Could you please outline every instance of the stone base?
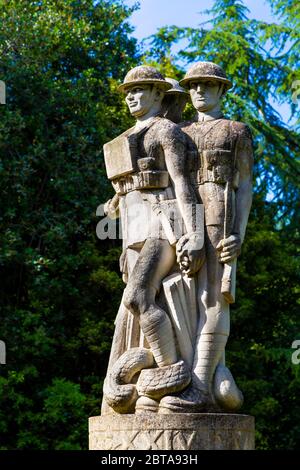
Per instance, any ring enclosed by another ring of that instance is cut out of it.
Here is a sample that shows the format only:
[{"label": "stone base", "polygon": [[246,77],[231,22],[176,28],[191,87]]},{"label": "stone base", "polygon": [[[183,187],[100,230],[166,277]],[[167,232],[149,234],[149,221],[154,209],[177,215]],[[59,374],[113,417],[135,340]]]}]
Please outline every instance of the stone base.
[{"label": "stone base", "polygon": [[133,415],[111,415],[91,417],[89,421],[89,450],[254,450],[254,417],[238,414],[221,414],[207,413],[205,414],[175,414],[161,415],[155,414]]}]

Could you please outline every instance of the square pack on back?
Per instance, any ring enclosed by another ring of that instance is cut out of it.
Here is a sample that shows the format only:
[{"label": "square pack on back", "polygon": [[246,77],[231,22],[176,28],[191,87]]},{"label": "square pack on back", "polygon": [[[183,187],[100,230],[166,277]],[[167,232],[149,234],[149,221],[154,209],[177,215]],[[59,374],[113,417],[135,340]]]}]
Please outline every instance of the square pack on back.
[{"label": "square pack on back", "polygon": [[138,157],[137,152],[137,144],[136,135],[127,131],[103,146],[106,169],[108,178],[111,180],[137,171],[137,161]]}]

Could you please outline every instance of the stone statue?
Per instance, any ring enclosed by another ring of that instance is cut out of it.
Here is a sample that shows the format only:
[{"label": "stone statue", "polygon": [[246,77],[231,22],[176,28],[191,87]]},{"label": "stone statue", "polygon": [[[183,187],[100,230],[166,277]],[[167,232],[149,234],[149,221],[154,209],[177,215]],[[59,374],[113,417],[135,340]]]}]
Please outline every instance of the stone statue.
[{"label": "stone statue", "polygon": [[[120,264],[126,286],[115,323],[115,331],[104,389],[101,416],[90,417],[90,449],[100,450],[165,450],[254,449],[254,422],[253,417],[234,413],[242,405],[243,397],[225,363],[225,348],[229,333],[229,308],[235,297],[236,260],[241,250],[251,204],[253,155],[251,135],[246,125],[225,119],[221,111],[221,100],[232,84],[218,65],[208,62],[199,62],[193,66],[179,83],[171,79],[165,79],[155,68],[144,66],[137,67],[128,72],[120,89],[125,95],[130,112],[136,119],[136,125],[103,147],[107,174],[117,194],[105,204],[105,211],[110,218],[120,217],[123,236],[123,249]],[[187,98],[184,88],[188,90],[197,113],[194,121],[179,123]]]},{"label": "stone statue", "polygon": [[[174,271],[180,272],[176,259],[176,248],[178,262],[185,277],[194,275],[200,268],[203,261],[204,230],[197,217],[197,198],[191,183],[187,154],[188,146],[187,137],[176,124],[163,117],[162,100],[172,87],[156,69],[146,66],[139,66],[128,72],[119,90],[124,92],[129,110],[136,120],[135,126],[104,146],[104,153],[107,173],[117,194],[105,206],[106,213],[113,218],[121,216],[123,239],[123,251],[120,262],[123,278],[127,283],[116,322],[116,329],[104,388],[103,415],[111,412],[126,413],[158,411],[159,400],[164,396],[186,389],[191,379],[190,367],[179,352],[173,326],[168,311],[168,303],[162,289],[164,279]],[[178,230],[179,225],[184,227],[183,232]],[[183,261],[188,256],[188,264]],[[182,105],[179,109],[181,115]]]},{"label": "stone statue", "polygon": [[[125,94],[130,113],[137,119],[135,126],[104,146],[106,169],[117,195],[106,204],[106,213],[113,218],[121,216],[123,236],[123,251],[120,262],[123,279],[127,284],[116,321],[116,329],[104,391],[103,414],[113,410],[120,413],[127,413],[151,411],[161,413],[236,410],[241,406],[243,399],[225,362],[225,347],[229,333],[229,304],[234,302],[236,263],[244,237],[251,204],[252,182],[252,145],[249,130],[244,124],[225,119],[221,111],[221,98],[231,86],[223,70],[214,63],[201,62],[194,65],[179,84],[173,79],[165,79],[155,68],[144,66],[137,67],[129,72],[120,88]],[[188,88],[197,114],[194,121],[181,124],[181,129],[169,120],[179,121],[187,99],[182,87]],[[198,194],[198,202],[204,206],[205,222],[205,249],[203,250],[203,225],[197,215],[195,194]],[[178,233],[176,224],[182,218],[183,232]]]},{"label": "stone statue", "polygon": [[198,280],[198,293],[199,321],[192,370],[192,382],[184,391],[174,396],[165,396],[160,403],[160,413],[180,412],[189,413],[212,411],[235,411],[242,405],[242,394],[238,389],[230,372],[224,365],[224,352],[229,333],[229,305],[235,301],[236,260],[241,250],[252,200],[252,169],[253,161],[252,142],[249,129],[245,124],[225,119],[221,111],[221,99],[232,85],[221,68],[216,64],[208,62],[199,62],[192,66],[179,85],[189,89],[193,105],[197,111],[195,120],[181,124],[182,130],[189,136],[190,154],[192,161],[192,178],[198,194],[199,201],[204,205],[205,217],[205,244],[206,260],[199,273]]}]

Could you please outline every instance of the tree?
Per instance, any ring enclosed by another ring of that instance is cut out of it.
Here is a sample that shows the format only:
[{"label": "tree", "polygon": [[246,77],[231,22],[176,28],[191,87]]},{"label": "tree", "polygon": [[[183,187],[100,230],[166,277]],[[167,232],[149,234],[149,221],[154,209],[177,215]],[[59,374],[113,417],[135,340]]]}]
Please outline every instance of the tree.
[{"label": "tree", "polygon": [[[148,49],[144,59],[156,64],[164,71],[174,70],[173,74],[180,78],[191,63],[201,60],[213,61],[221,65],[233,79],[234,88],[227,96],[224,106],[225,114],[232,119],[246,122],[252,130],[255,147],[255,186],[254,201],[238,271],[237,303],[232,310],[232,330],[227,349],[227,361],[246,396],[243,411],[256,417],[257,445],[258,449],[296,449],[300,441],[300,411],[296,396],[300,383],[299,366],[291,364],[292,343],[299,335],[299,247],[299,146],[299,109],[292,100],[292,85],[299,76],[299,39],[298,35],[300,14],[299,5],[291,1],[269,0],[279,21],[270,24],[248,18],[248,10],[241,0],[216,0],[212,9],[208,12],[211,19],[197,28],[164,27],[146,41]],[[276,110],[276,103],[288,103],[295,123],[293,127],[286,125]],[[173,54],[173,46],[183,40],[184,48]]]},{"label": "tree", "polygon": [[122,287],[117,262],[119,247],[115,241],[98,242],[95,234],[97,206],[106,200],[111,190],[106,178],[102,154],[102,145],[129,126],[122,101],[116,91],[116,84],[137,61],[136,41],[128,36],[131,30],[127,20],[133,10],[124,6],[123,1],[59,0],[1,2],[0,47],[1,55],[0,76],[7,84],[7,105],[1,106],[0,143],[1,200],[0,205],[0,237],[1,313],[0,338],[7,343],[7,366],[1,366],[0,391],[1,449],[26,448],[87,448],[87,416],[99,413],[101,394],[101,380],[105,374],[113,327]]}]

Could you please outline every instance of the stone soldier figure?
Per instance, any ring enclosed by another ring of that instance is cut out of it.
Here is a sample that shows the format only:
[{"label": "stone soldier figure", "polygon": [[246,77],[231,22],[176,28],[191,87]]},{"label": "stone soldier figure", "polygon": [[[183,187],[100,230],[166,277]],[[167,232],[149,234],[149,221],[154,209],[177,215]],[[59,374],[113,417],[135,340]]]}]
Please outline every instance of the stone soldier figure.
[{"label": "stone soldier figure", "polygon": [[173,86],[166,92],[166,93],[162,102],[162,115],[173,122],[178,123],[182,122],[182,114],[189,99],[189,94],[184,88],[180,86],[178,81],[172,78],[166,77],[165,80]]},{"label": "stone soldier figure", "polygon": [[[210,62],[199,62],[192,66],[179,85],[189,89],[193,105],[198,112],[194,120],[181,125],[182,129],[191,139],[190,157],[196,159],[192,165],[195,170],[193,177],[200,201],[204,205],[205,215],[205,243],[206,259],[199,276],[198,302],[200,313],[200,321],[195,348],[192,382],[188,388],[175,396],[165,396],[160,403],[160,413],[179,412],[198,412],[218,409],[232,411],[239,408],[242,403],[242,396],[235,384],[232,376],[224,364],[224,352],[229,332],[229,304],[234,301],[235,274],[236,260],[241,250],[252,200],[252,170],[253,160],[252,141],[249,129],[245,124],[225,119],[221,111],[221,98],[232,85],[220,66]],[[180,257],[181,262],[189,263],[189,257],[183,248]],[[227,393],[221,385],[222,381],[227,387]]]},{"label": "stone soldier figure", "polygon": [[[182,114],[189,99],[189,94],[187,90],[180,86],[178,81],[172,78],[166,77],[165,81],[169,83],[172,86],[166,90],[164,97],[162,101],[160,115],[165,118],[170,120],[175,123],[179,123],[182,122]],[[119,218],[120,215],[119,210],[119,198],[117,193],[114,198],[106,203],[104,209],[106,214],[110,216],[111,219]]]},{"label": "stone soldier figure", "polygon": [[[176,263],[176,243],[181,238],[180,247],[184,246],[189,255],[189,264],[184,271],[190,276],[198,271],[203,260],[203,234],[198,229],[195,218],[196,196],[191,184],[186,166],[186,136],[177,125],[161,116],[161,105],[165,92],[172,87],[156,69],[146,66],[140,66],[130,70],[119,90],[126,94],[126,102],[132,115],[137,119],[135,126],[104,146],[104,153],[107,173],[117,194],[106,206],[107,213],[116,216],[117,207],[121,216],[123,236],[123,251],[121,266],[127,284],[116,323],[116,331],[104,388],[104,397],[109,406],[119,413],[133,412],[137,396],[143,397],[145,390],[148,400],[138,403],[139,407],[149,408],[158,406],[157,400],[167,393],[181,390],[187,386],[190,380],[190,373],[184,361],[178,357],[172,324],[165,310],[159,305],[157,300],[163,280]],[[174,215],[175,210],[183,220],[186,234],[182,237],[176,233],[170,212]],[[136,385],[132,383],[133,378],[142,369]],[[140,339],[136,330],[137,321],[142,333]],[[124,329],[127,336],[124,340]]]}]

